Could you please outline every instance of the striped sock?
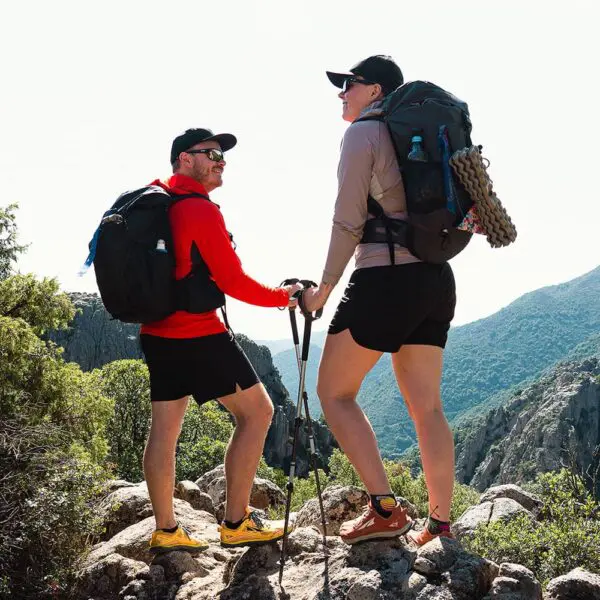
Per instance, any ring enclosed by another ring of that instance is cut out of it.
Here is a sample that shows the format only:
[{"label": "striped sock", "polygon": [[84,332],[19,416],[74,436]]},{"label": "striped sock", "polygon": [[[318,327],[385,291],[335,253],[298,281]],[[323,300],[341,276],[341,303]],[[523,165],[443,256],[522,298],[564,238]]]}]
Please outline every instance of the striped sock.
[{"label": "striped sock", "polygon": [[427,529],[431,534],[436,535],[441,533],[445,531],[450,531],[450,523],[445,521],[441,521],[429,515],[427,525]]},{"label": "striped sock", "polygon": [[394,494],[387,494],[385,495],[370,495],[371,504],[378,514],[385,518],[389,518],[392,514],[392,510],[397,506],[397,502]]}]

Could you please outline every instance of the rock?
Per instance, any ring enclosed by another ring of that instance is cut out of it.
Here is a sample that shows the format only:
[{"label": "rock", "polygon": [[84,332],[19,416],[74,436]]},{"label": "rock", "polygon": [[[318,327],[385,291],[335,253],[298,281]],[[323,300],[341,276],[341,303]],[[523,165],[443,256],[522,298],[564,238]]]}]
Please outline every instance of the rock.
[{"label": "rock", "polygon": [[112,553],[97,561],[90,564],[78,574],[78,586],[76,592],[79,598],[86,599],[91,596],[103,598],[113,598],[132,580],[140,576],[150,579],[150,568],[143,562],[124,557],[116,553]]},{"label": "rock", "polygon": [[[439,579],[444,587],[448,588],[454,598],[469,600],[483,596],[490,587],[493,580],[498,575],[498,566],[494,563],[466,552],[457,541],[447,538],[436,538],[418,549],[413,569],[428,578]],[[419,599],[425,590],[418,595]]]},{"label": "rock", "polygon": [[347,600],[379,600],[382,596],[380,587],[381,588],[382,579],[380,573],[374,569],[368,572],[361,578],[350,586],[346,596]]},{"label": "rock", "polygon": [[510,498],[501,497],[470,507],[452,526],[452,531],[458,540],[463,537],[472,535],[477,527],[482,524],[488,524],[498,520],[502,520],[507,522],[519,515],[525,515],[534,522],[535,519],[533,514],[524,508],[521,504]]},{"label": "rock", "polygon": [[215,513],[215,508],[212,498],[207,494],[201,491],[199,487],[194,482],[185,480],[178,483],[175,489],[175,496],[189,503],[194,508],[198,510],[203,510],[214,515]]},{"label": "rock", "polygon": [[576,568],[565,575],[556,578],[550,581],[546,589],[544,600],[598,600],[600,597],[600,575],[592,573],[580,568]]},{"label": "rock", "polygon": [[[151,556],[148,550],[148,544],[155,527],[154,517],[149,517],[120,531],[109,540],[100,543],[93,547],[91,552],[86,560],[86,564],[91,564],[100,560],[112,553],[117,553],[128,558],[149,562]],[[175,510],[178,521],[190,530],[192,535],[219,543],[219,538],[215,517],[204,511],[198,511],[194,509],[187,503],[180,500]]]},{"label": "rock", "polygon": [[[201,492],[208,494],[212,500],[215,507],[214,514],[219,522],[224,518],[224,514],[226,495],[226,482],[224,472],[224,465],[220,465],[206,473],[195,482]],[[262,510],[272,507],[283,505],[286,499],[285,495],[273,482],[261,478],[255,477],[250,498],[250,505],[255,508]]]},{"label": "rock", "polygon": [[531,571],[521,565],[510,563],[502,563],[499,568],[498,575],[493,581],[487,596],[482,600],[542,600],[542,592],[540,584]]},{"label": "rock", "polygon": [[140,485],[140,483],[135,483],[129,482],[125,480],[118,479],[116,480],[108,480],[104,486],[105,493],[109,494],[115,491],[120,488],[127,487],[136,487]]},{"label": "rock", "polygon": [[494,500],[498,498],[510,498],[514,500],[537,517],[543,506],[542,500],[533,494],[527,492],[520,487],[514,484],[504,484],[506,485],[495,486],[490,488],[483,493],[480,498],[480,503]]},{"label": "rock", "polygon": [[592,451],[600,442],[600,359],[590,358],[581,362],[559,364],[543,377],[529,385],[522,391],[512,395],[506,402],[483,415],[477,426],[469,426],[467,435],[459,435],[460,440],[456,448],[456,475],[458,480],[469,484],[479,490],[483,490],[494,484],[517,483],[532,480],[537,474],[560,469],[564,458],[564,447],[572,448],[577,464],[589,465],[593,462]]},{"label": "rock", "polygon": [[[106,497],[99,508],[104,520],[105,527],[104,540],[109,539],[124,529],[153,515],[153,511],[146,484],[142,483],[136,486],[119,488]],[[174,504],[176,516],[180,514],[187,514],[187,510],[192,507],[185,500],[175,499]]]},{"label": "rock", "polygon": [[[327,535],[339,535],[340,526],[344,522],[355,518],[362,512],[369,499],[368,494],[360,488],[352,486],[330,486],[323,491],[323,504],[327,527]],[[318,499],[314,498],[304,504],[298,513],[296,524],[299,527],[313,526],[322,531],[321,517]]]}]

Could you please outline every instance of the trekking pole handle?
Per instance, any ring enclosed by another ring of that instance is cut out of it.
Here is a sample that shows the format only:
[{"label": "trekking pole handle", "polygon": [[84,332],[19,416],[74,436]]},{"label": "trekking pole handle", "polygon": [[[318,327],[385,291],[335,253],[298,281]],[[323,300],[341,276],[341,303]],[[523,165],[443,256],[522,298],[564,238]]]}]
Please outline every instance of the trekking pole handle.
[{"label": "trekking pole handle", "polygon": [[305,279],[298,282],[303,285],[304,289],[299,292],[298,299],[298,305],[305,319],[309,319],[312,321],[319,319],[322,315],[323,311],[322,307],[317,310],[314,314],[307,310],[303,300],[303,291],[309,288],[313,287],[317,287],[317,285],[314,281]]},{"label": "trekking pole handle", "polygon": [[[300,280],[297,278],[289,278],[282,281],[279,287],[283,287],[293,285],[300,283]],[[300,292],[296,292],[292,297],[297,300]],[[286,309],[286,307],[278,307],[278,310],[282,310],[282,311]],[[294,309],[290,307],[288,310],[293,311]]]}]

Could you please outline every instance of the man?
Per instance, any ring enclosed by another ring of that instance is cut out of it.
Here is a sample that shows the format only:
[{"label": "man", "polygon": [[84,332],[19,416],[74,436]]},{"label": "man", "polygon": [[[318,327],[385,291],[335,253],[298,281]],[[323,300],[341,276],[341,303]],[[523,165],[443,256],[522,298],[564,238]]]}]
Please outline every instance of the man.
[{"label": "man", "polygon": [[211,310],[193,310],[203,302],[207,294],[228,295],[257,306],[274,307],[295,306],[293,295],[300,287],[270,288],[259,283],[245,273],[235,252],[218,205],[209,200],[209,193],[221,186],[225,166],[224,153],[234,147],[237,141],[232,134],[214,134],[208,129],[189,129],[173,141],[170,158],[174,174],[168,180],[152,182],[177,195],[197,196],[180,199],[171,206],[169,216],[173,235],[176,267],[174,278],[186,286],[184,303],[190,310],[178,310],[163,320],[142,325],[141,342],[150,373],[152,412],[151,428],[144,456],[144,472],[156,520],[156,529],[150,542],[150,552],[158,553],[176,549],[198,552],[207,548],[207,541],[194,539],[176,522],[173,509],[173,491],[175,480],[175,449],[190,394],[200,404],[215,398],[234,416],[236,426],[225,455],[225,467],[227,500],[225,515],[220,531],[222,546],[258,545],[283,538],[283,523],[264,520],[249,507],[249,496],[273,412],[271,400],[241,348],[219,318],[213,304]]}]

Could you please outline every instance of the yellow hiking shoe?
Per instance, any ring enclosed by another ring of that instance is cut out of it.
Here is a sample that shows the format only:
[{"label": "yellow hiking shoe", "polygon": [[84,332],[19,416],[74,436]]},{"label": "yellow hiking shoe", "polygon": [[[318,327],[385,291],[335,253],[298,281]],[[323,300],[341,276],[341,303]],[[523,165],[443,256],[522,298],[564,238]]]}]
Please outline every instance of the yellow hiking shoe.
[{"label": "yellow hiking shoe", "polygon": [[[274,542],[283,538],[284,532],[284,520],[278,520],[276,521],[264,519],[257,511],[247,508],[245,516],[242,522],[238,528],[232,529],[222,522],[220,528],[220,532],[221,546],[226,547],[251,546],[256,546]],[[290,522],[288,526],[288,533],[293,530],[293,524]]]},{"label": "yellow hiking shoe", "polygon": [[185,528],[179,525],[176,531],[171,533],[161,530],[154,530],[149,546],[149,551],[154,554],[161,554],[167,552],[178,550],[193,553],[201,552],[207,549],[209,545],[205,540],[199,539],[194,539],[190,536],[190,532]]}]

